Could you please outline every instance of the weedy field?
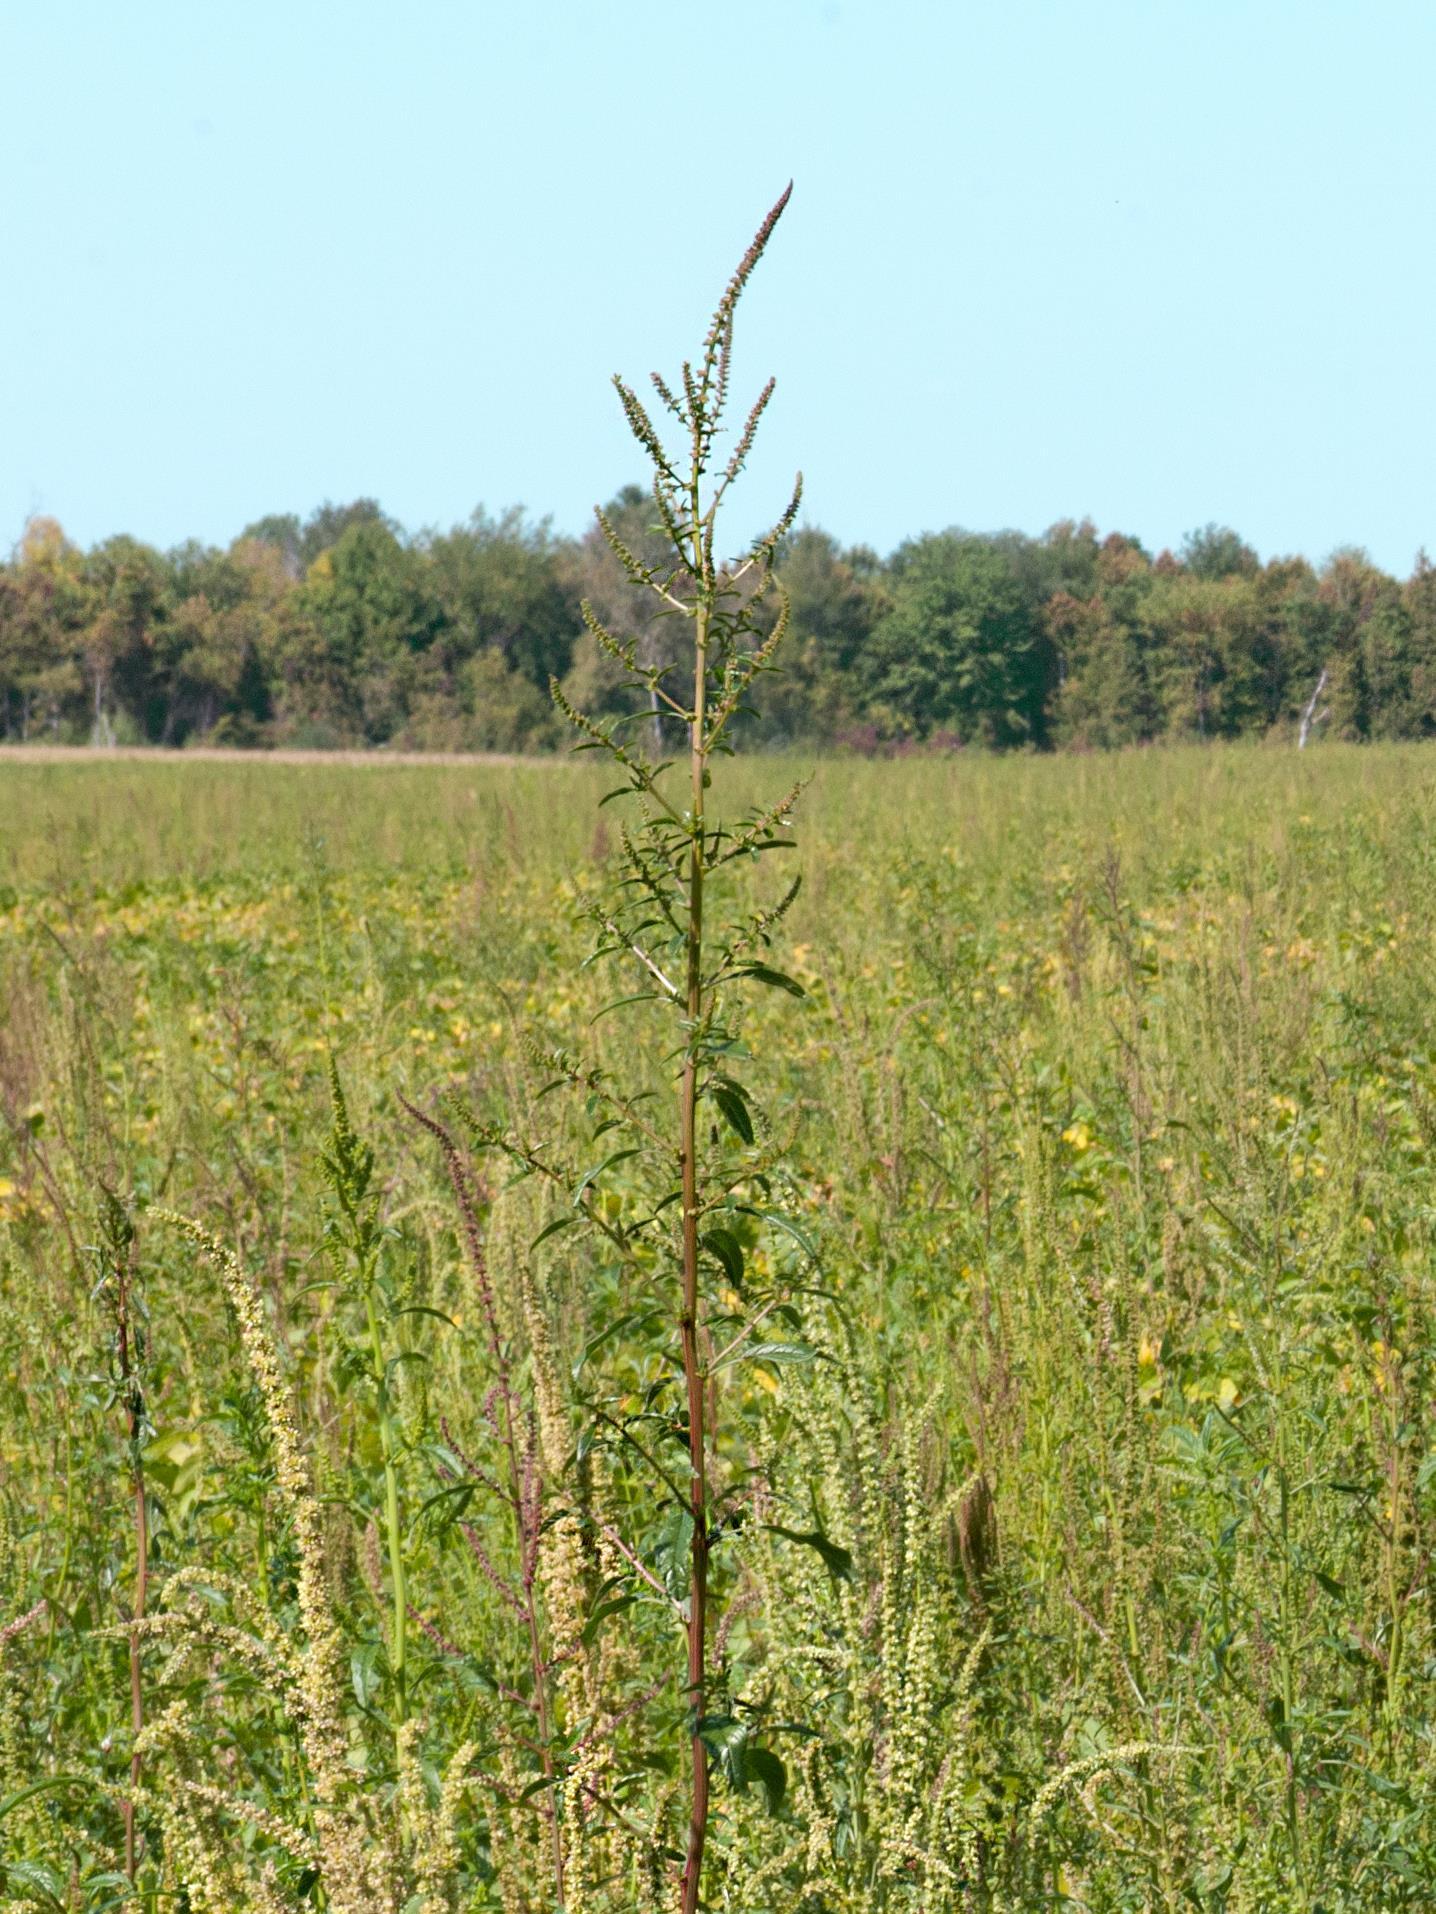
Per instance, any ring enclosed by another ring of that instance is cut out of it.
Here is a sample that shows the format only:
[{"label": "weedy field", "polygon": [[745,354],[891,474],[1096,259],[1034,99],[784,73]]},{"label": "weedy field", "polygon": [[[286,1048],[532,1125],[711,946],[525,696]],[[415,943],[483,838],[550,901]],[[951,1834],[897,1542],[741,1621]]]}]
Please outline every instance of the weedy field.
[{"label": "weedy field", "polygon": [[[1435,1901],[1431,1158],[1436,1136],[1429,969],[1436,922],[1436,761],[1418,749],[1319,749],[803,765],[741,760],[720,772],[730,819],[810,774],[774,856],[735,861],[731,910],[783,896],[699,1084],[700,1146],[720,1189],[702,1215],[697,1408],[684,1394],[665,1125],[687,1049],[608,903],[621,820],[586,766],[6,765],[0,773],[0,1833],[9,1905],[36,1909],[669,1910],[690,1859],[694,1744],[711,1788],[700,1904],[750,1914],[1046,1909],[1396,1909]],[[695,1554],[690,1469],[695,1412],[702,1441],[706,1663],[692,1683]]]}]

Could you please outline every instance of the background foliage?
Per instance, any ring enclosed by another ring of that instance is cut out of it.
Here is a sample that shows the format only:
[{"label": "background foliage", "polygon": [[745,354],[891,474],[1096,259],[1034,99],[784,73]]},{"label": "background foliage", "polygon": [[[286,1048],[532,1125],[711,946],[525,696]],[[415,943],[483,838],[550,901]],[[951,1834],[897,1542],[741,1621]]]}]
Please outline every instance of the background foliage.
[{"label": "background foliage", "polygon": [[[0,578],[0,736],[8,740],[544,751],[564,741],[546,686],[557,675],[574,705],[597,716],[623,709],[630,694],[584,627],[578,605],[586,597],[609,628],[643,633],[645,662],[662,663],[677,634],[654,616],[596,529],[575,541],[513,509],[443,531],[407,535],[370,500],[258,521],[225,552],[191,545],[164,555],[123,536],[81,552],[52,520],[33,520]],[[1095,748],[1160,739],[1231,739],[1291,733],[1322,679],[1323,734],[1344,739],[1412,739],[1436,733],[1436,576],[1423,555],[1405,584],[1379,571],[1357,550],[1338,552],[1318,569],[1298,557],[1261,563],[1234,531],[1212,525],[1153,558],[1133,539],[1083,523],[1060,522],[1040,538],[947,531],[910,539],[886,559],[807,526],[788,537],[781,559],[793,606],[782,671],[742,735],[751,744],[833,743],[868,751],[955,744]],[[648,494],[628,486],[605,510],[638,557],[662,551]]]},{"label": "background foliage", "polygon": [[[1436,1103],[1425,959],[1436,924],[1432,767],[1416,748],[1298,753],[1215,749],[1117,757],[821,764],[793,858],[804,879],[777,957],[807,993],[759,992],[745,1019],[758,1158],[773,1141],[760,1111],[800,1109],[779,1205],[804,1239],[752,1235],[742,1280],[785,1288],[769,1348],[728,1370],[724,1480],[747,1485],[723,1557],[731,1594],[709,1904],[740,1910],[1421,1908],[1436,1892],[1432,1791],[1431,1169]],[[682,1700],[664,1687],[685,1541],[592,1447],[574,1485],[594,1401],[635,1416],[650,1378],[629,1362],[624,1292],[594,1239],[557,1231],[533,1178],[473,1188],[487,1276],[472,1263],[441,1150],[401,1107],[452,1088],[486,1121],[538,1129],[615,1220],[640,1188],[584,1100],[540,1098],[556,1051],[616,1043],[583,912],[610,844],[586,770],[94,763],[5,767],[0,887],[0,1844],[12,1903],[51,1910],[124,1905],[137,1442],[152,1551],[137,1905],[170,1908],[189,1842],[232,1870],[190,1908],[338,1906],[308,1848],[380,1858],[413,1908],[543,1909],[550,1827],[524,1607],[527,1560],[564,1686],[557,1746],[616,1812],[561,1824],[589,1907],[670,1907],[661,1837],[684,1755]],[[141,1426],[118,1366],[110,1186],[131,1212]],[[326,1692],[299,1661],[309,1561],[320,1561],[338,1676]],[[518,1405],[520,1496],[505,1500],[501,1408]],[[235,1265],[159,1220],[160,1207],[204,1217]],[[627,1714],[585,1714],[590,1652]],[[396,1671],[394,1535],[407,1579],[405,1672]],[[343,1751],[330,1824],[315,1819],[327,1747]],[[604,1496],[636,1558],[605,1556]]]}]

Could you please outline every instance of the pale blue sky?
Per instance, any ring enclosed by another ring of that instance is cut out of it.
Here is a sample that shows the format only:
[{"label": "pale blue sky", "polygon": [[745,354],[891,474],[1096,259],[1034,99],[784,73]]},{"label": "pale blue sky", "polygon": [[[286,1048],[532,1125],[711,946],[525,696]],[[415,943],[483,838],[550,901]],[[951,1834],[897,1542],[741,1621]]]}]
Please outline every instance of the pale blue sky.
[{"label": "pale blue sky", "polygon": [[806,470],[810,520],[879,548],[950,523],[1029,530],[1084,512],[1159,549],[1210,518],[1232,523],[1266,555],[1357,543],[1403,574],[1424,542],[1436,550],[1433,191],[1436,7],[1413,0],[1286,4],[873,0],[628,0],[628,4],[132,0],[3,2],[0,15],[0,547],[41,510],[86,544],[122,529],[164,546],[190,535],[225,543],[255,516],[369,493],[411,529],[518,502],[570,531],[643,464],[628,447],[607,376],[671,369],[698,343],[712,302],[760,215],[791,174],[795,197],[739,322],[739,393],[779,380],[739,535],[783,500],[792,466]]}]

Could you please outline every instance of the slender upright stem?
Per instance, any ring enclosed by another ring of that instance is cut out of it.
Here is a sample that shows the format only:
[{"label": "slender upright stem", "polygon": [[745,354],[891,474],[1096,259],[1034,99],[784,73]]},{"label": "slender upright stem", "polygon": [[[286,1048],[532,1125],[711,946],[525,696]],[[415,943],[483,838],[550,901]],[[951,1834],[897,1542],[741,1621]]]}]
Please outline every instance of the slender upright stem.
[{"label": "slender upright stem", "polygon": [[401,1098],[410,1115],[439,1140],[450,1182],[459,1208],[497,1380],[503,1422],[499,1433],[508,1472],[508,1498],[514,1512],[535,1705],[539,1730],[541,1767],[547,1786],[543,1791],[543,1811],[548,1823],[556,1899],[554,1905],[561,1913],[566,1899],[564,1835],[555,1788],[554,1728],[538,1586],[542,1535],[541,1480],[536,1493],[530,1493],[515,1412],[518,1397],[500,1328],[475,1211],[457,1149],[445,1128]]},{"label": "slender upright stem", "polygon": [[397,1457],[398,1447],[389,1399],[383,1341],[372,1289],[372,1271],[366,1277],[365,1304],[379,1408],[382,1454],[385,1482],[385,1527],[391,1586],[391,1670],[394,1682],[396,1727],[407,1719],[407,1643],[408,1599],[400,1514]]},{"label": "slender upright stem", "polygon": [[[744,1179],[722,1170],[716,1153],[700,1173],[698,1106],[723,1039],[717,1035],[720,983],[733,976],[766,975],[761,965],[704,964],[705,879],[721,863],[773,834],[759,823],[750,837],[704,822],[711,760],[727,746],[724,730],[783,633],[784,615],[765,636],[755,610],[770,582],[773,559],[799,508],[801,478],[786,511],[736,568],[722,574],[715,558],[715,522],[724,494],[742,469],[773,385],[770,380],[750,413],[704,510],[702,490],[727,399],[734,308],[789,198],[790,186],[774,204],[719,301],[697,362],[684,362],[678,396],[656,372],[652,377],[663,404],[688,430],[687,472],[669,451],[635,391],[614,378],[630,428],[654,466],[654,498],[677,564],[650,564],[627,546],[602,510],[599,527],[631,583],[646,587],[669,613],[689,619],[693,642],[692,696],[686,710],[661,683],[667,669],[640,661],[639,639],[624,643],[606,631],[585,604],[585,620],[598,643],[625,667],[628,689],[647,693],[651,715],[660,703],[688,724],[691,796],[684,812],[660,785],[669,763],[649,762],[618,740],[615,724],[600,724],[574,710],[555,679],[553,699],[591,747],[603,748],[620,764],[646,815],[635,841],[624,835],[629,872],[682,948],[682,981],[667,974],[646,946],[649,922],[633,935],[622,910],[600,917],[613,951],[627,949],[659,987],[683,1023],[678,1098],[681,1225],[678,1327],[686,1398],[689,1463],[687,1493],[660,1468],[659,1477],[681,1497],[691,1524],[689,1595],[685,1618],[691,1778],[689,1825],[681,1879],[681,1914],[697,1914],[710,1810],[707,1649],[711,1533],[707,1473],[708,1431],[718,1425],[717,1392],[702,1296],[699,1219],[722,1187],[730,1194]],[[754,917],[724,949],[726,957],[766,938],[771,915]],[[743,1099],[735,1085],[711,1082],[719,1097]],[[719,681],[711,711],[707,698],[710,669]],[[573,1201],[586,1212],[588,1177]],[[756,586],[740,591],[743,579],[757,570]],[[659,752],[660,730],[654,718],[654,749]],[[652,1142],[646,1122],[634,1126]]]},{"label": "slender upright stem", "polygon": [[[137,1633],[132,1632],[130,1642],[131,1701],[133,1748],[130,1767],[131,1798],[125,1802],[126,1875],[133,1882],[136,1871],[136,1844],[133,1794],[138,1790],[142,1760],[138,1744],[144,1725],[144,1711],[140,1641]],[[142,1621],[146,1612],[148,1576],[148,1539],[147,1510],[142,1466],[136,1455],[134,1488],[137,1565],[132,1620]]]},{"label": "slender upright stem", "polygon": [[509,1477],[509,1496],[514,1512],[535,1710],[539,1729],[540,1761],[547,1786],[542,1793],[543,1810],[548,1826],[556,1895],[555,1908],[561,1912],[565,1905],[565,1868],[563,1834],[553,1782],[556,1774],[553,1749],[553,1728],[538,1595],[541,1510],[530,1506],[515,1414],[515,1395],[508,1363],[494,1318],[491,1322],[491,1349],[497,1370],[499,1400],[502,1407],[501,1439]]},{"label": "slender upright stem", "polygon": [[[136,1573],[131,1622],[141,1622],[146,1614],[148,1578],[148,1525],[141,1443],[143,1434],[143,1406],[130,1335],[128,1272],[122,1266],[118,1273],[118,1358],[127,1411],[136,1543]],[[138,1790],[142,1761],[138,1742],[144,1726],[144,1710],[140,1634],[132,1627],[129,1640],[132,1748],[130,1771],[130,1795],[122,1804],[125,1844],[125,1872],[133,1883],[137,1865],[134,1793]]]},{"label": "slender upright stem", "polygon": [[688,1686],[692,1716],[691,1751],[692,1784],[690,1821],[682,1887],[682,1914],[692,1914],[697,1909],[709,1807],[709,1762],[700,1727],[706,1710],[706,1621],[709,1545],[707,1507],[704,1380],[699,1353],[699,1201],[697,1159],[698,1044],[703,1008],[703,888],[705,859],[704,792],[707,765],[706,716],[707,657],[711,611],[709,564],[699,509],[700,454],[696,421],[691,496],[696,603],[694,610],[694,691],[690,732],[691,798],[687,926],[686,1014],[690,1032],[680,1091],[682,1179],[682,1356],[686,1386],[690,1459],[691,1569],[688,1626]]},{"label": "slender upright stem", "polygon": [[515,1395],[508,1362],[492,1310],[488,1310],[492,1352],[496,1366],[503,1419],[501,1437],[508,1469],[510,1497],[514,1512],[535,1707],[539,1730],[541,1768],[548,1786],[543,1790],[543,1810],[548,1823],[556,1896],[555,1907],[561,1911],[565,1904],[565,1870],[563,1834],[554,1787],[553,1727],[538,1599],[539,1550],[542,1511],[530,1507],[515,1415]]}]

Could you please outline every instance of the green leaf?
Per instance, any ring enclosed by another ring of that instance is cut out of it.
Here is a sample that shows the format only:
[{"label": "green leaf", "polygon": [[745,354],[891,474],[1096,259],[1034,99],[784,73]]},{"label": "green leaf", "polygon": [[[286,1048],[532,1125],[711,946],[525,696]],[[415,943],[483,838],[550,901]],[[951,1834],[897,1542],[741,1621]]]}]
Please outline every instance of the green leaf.
[{"label": "green leaf", "polygon": [[379,1687],[378,1658],[380,1652],[376,1643],[370,1643],[352,1651],[350,1667],[352,1687],[361,1709],[368,1710]]},{"label": "green leaf", "polygon": [[744,1097],[737,1087],[730,1084],[712,1085],[707,1093],[717,1105],[729,1124],[747,1146],[752,1146],[754,1142],[754,1131],[751,1116]]},{"label": "green leaf", "polygon": [[744,1255],[742,1245],[732,1233],[726,1230],[715,1228],[704,1234],[701,1239],[702,1244],[719,1262],[733,1287],[741,1292],[744,1278]]},{"label": "green leaf", "polygon": [[573,1207],[578,1207],[582,1198],[591,1184],[605,1171],[620,1162],[639,1154],[637,1148],[628,1148],[613,1153],[589,1170],[580,1181],[573,1196]]},{"label": "green leaf", "polygon": [[654,1553],[655,1564],[661,1580],[675,1600],[683,1601],[688,1595],[691,1566],[691,1548],[694,1529],[693,1517],[687,1508],[679,1506],[670,1510],[661,1528]]},{"label": "green leaf", "polygon": [[590,1646],[595,1639],[604,1621],[632,1606],[637,1597],[628,1594],[600,1603],[591,1613],[581,1633],[581,1642],[585,1647]]},{"label": "green leaf", "polygon": [[695,1731],[713,1759],[735,1790],[741,1791],[746,1787],[748,1778],[745,1762],[745,1751],[750,1729],[747,1723],[729,1714],[710,1714],[699,1718]]},{"label": "green leaf", "polygon": [[595,1334],[584,1346],[572,1369],[573,1379],[577,1380],[583,1369],[596,1353],[607,1343],[628,1329],[638,1325],[646,1325],[659,1319],[659,1312],[653,1309],[629,1311]]},{"label": "green leaf", "polygon": [[764,1524],[769,1531],[799,1544],[813,1549],[821,1556],[828,1571],[835,1584],[840,1581],[851,1582],[855,1579],[854,1561],[850,1551],[832,1542],[818,1530],[796,1531],[780,1525]]},{"label": "green leaf", "polygon": [[58,1906],[62,1906],[66,1888],[66,1881],[55,1869],[43,1863],[34,1861],[22,1861],[9,1865],[8,1878],[11,1889],[20,1888],[46,1895]]},{"label": "green leaf", "polygon": [[436,1319],[452,1329],[457,1327],[452,1318],[433,1306],[418,1303],[405,1305],[393,1312],[395,1320],[409,1315],[421,1315]]},{"label": "green leaf", "polygon": [[530,1251],[534,1250],[550,1237],[573,1226],[579,1220],[571,1215],[562,1215],[554,1220],[538,1233],[530,1245]]},{"label": "green leaf", "polygon": [[1227,1862],[1217,1862],[1199,1871],[1194,1878],[1193,1886],[1200,1895],[1209,1896],[1222,1894],[1230,1885],[1234,1877],[1233,1867]]},{"label": "green leaf", "polygon": [[540,1776],[525,1786],[521,1791],[518,1797],[520,1801],[526,1801],[555,1786],[560,1778],[557,1774]]},{"label": "green leaf", "polygon": [[606,1003],[590,1018],[590,1025],[594,1024],[612,1012],[631,1004],[654,1001],[660,994],[651,990],[646,990],[624,996]]},{"label": "green leaf", "polygon": [[[412,1518],[412,1524],[419,1524],[429,1511],[446,1503],[460,1503],[459,1514],[476,1493],[477,1484],[467,1477],[459,1480],[447,1482],[426,1497]],[[428,1445],[423,1451],[415,1451],[433,1457],[439,1445]]]},{"label": "green leaf", "polygon": [[786,1767],[779,1757],[769,1749],[749,1746],[744,1749],[744,1764],[748,1772],[764,1788],[769,1813],[776,1815],[781,1809],[786,1793],[788,1777]]},{"label": "green leaf", "polygon": [[730,1714],[710,1714],[700,1718],[696,1725],[696,1732],[718,1768],[735,1792],[744,1792],[754,1779],[763,1787],[770,1813],[776,1814],[781,1808],[787,1789],[787,1771],[779,1757],[770,1750],[751,1745],[752,1724]]},{"label": "green leaf", "polygon": [[769,966],[760,964],[751,964],[739,967],[730,974],[735,977],[749,978],[783,990],[799,998],[807,996],[804,987],[789,975]]},{"label": "green leaf", "polygon": [[810,1239],[798,1224],[780,1211],[761,1209],[746,1205],[736,1205],[740,1212],[772,1225],[786,1234],[817,1264],[820,1260],[816,1249]]},{"label": "green leaf", "polygon": [[[111,1870],[84,1876],[82,1884],[85,1894],[85,1914],[112,1914],[112,1910],[133,1905],[134,1886],[125,1875]],[[103,1898],[98,1898],[98,1890],[110,1890]]]},{"label": "green leaf", "polygon": [[83,1776],[65,1774],[36,1781],[0,1800],[0,1821],[4,1820],[8,1815],[27,1800],[41,1793],[60,1788],[85,1785]]},{"label": "green leaf", "polygon": [[810,1364],[817,1360],[819,1352],[806,1343],[782,1341],[764,1341],[741,1346],[722,1362],[714,1366],[717,1370],[745,1360],[764,1361],[775,1364]]}]

